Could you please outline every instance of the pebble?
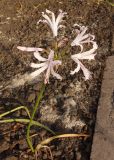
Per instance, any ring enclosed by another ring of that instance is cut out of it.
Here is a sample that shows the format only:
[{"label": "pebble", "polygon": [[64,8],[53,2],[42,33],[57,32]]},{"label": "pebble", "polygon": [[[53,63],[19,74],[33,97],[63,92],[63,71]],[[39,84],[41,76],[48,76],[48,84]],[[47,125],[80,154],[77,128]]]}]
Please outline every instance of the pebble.
[{"label": "pebble", "polygon": [[81,153],[79,152],[76,153],[77,159],[77,160],[81,160]]},{"label": "pebble", "polygon": [[20,150],[24,150],[28,148],[28,145],[26,141],[21,141],[23,142],[19,144],[19,148]]},{"label": "pebble", "polygon": [[52,153],[54,154],[52,155],[56,156],[60,156],[62,153],[62,151],[60,150]]},{"label": "pebble", "polygon": [[43,159],[46,160],[47,160],[48,156],[47,158],[47,154],[44,154]]},{"label": "pebble", "polygon": [[14,156],[9,156],[11,157],[8,157],[4,160],[18,160],[18,158]]},{"label": "pebble", "polygon": [[40,84],[36,84],[33,86],[33,90],[37,91],[40,90],[41,86]]},{"label": "pebble", "polygon": [[76,106],[76,103],[73,99],[72,97],[70,100],[69,98],[69,104],[72,106]]},{"label": "pebble", "polygon": [[7,142],[3,140],[3,142],[1,142],[0,147],[0,153],[9,149],[9,143],[7,143]]},{"label": "pebble", "polygon": [[31,93],[28,98],[28,102],[33,102],[34,101],[36,96],[35,93]]}]

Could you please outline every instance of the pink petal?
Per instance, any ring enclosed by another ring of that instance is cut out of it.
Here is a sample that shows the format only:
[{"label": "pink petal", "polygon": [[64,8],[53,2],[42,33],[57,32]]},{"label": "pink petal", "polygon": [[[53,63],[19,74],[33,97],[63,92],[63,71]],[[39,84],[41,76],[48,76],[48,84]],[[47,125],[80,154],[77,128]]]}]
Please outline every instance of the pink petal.
[{"label": "pink petal", "polygon": [[53,12],[47,9],[46,8],[46,13],[50,14],[54,13]]},{"label": "pink petal", "polygon": [[61,22],[63,18],[66,13],[67,12],[60,12],[56,20],[56,24],[57,26],[60,22],[61,24]]},{"label": "pink petal", "polygon": [[85,77],[85,80],[87,80],[91,78],[91,72],[80,62],[77,58],[71,57],[78,65],[76,69],[73,71],[71,71],[71,73],[72,75],[79,71],[80,69],[81,68]]},{"label": "pink petal", "polygon": [[45,19],[50,27],[52,27],[52,22],[50,18],[49,19],[49,15],[48,17],[47,15],[43,13],[42,15]]},{"label": "pink petal", "polygon": [[45,62],[43,63],[38,64],[34,63],[31,63],[31,67],[34,68],[39,68],[47,65],[47,63]]},{"label": "pink petal", "polygon": [[51,64],[49,64],[47,69],[44,82],[45,84],[49,83],[49,79],[51,71]]},{"label": "pink petal", "polygon": [[30,75],[32,79],[38,76],[45,70],[46,70],[47,66],[46,65],[37,70],[31,73]]},{"label": "pink petal", "polygon": [[[95,54],[91,53],[88,51],[87,50],[88,55],[86,55],[86,52],[84,52],[77,54],[72,55],[71,57],[79,59],[84,59],[91,60],[95,58],[96,52]],[[89,55],[89,53],[90,53],[90,54]]]},{"label": "pink petal", "polygon": [[43,51],[43,49],[41,48],[30,47],[26,47],[18,46],[17,48],[22,51],[25,51],[30,52],[34,51],[38,52],[39,51]]},{"label": "pink petal", "polygon": [[53,66],[51,69],[51,74],[58,79],[62,80],[62,77],[54,71]]},{"label": "pink petal", "polygon": [[54,50],[50,50],[49,57],[48,55],[48,60],[52,59],[53,61],[54,55]]},{"label": "pink petal", "polygon": [[55,60],[54,62],[53,60],[53,65],[61,65],[62,63],[63,62],[59,60]]},{"label": "pink petal", "polygon": [[80,61],[80,65],[82,70],[85,77],[85,79],[84,77],[85,81],[91,79],[91,73]]},{"label": "pink petal", "polygon": [[72,59],[77,63],[77,67],[73,72],[72,70],[70,74],[73,75],[78,72],[79,72],[80,68],[80,64],[78,59]]},{"label": "pink petal", "polygon": [[95,43],[97,42],[92,42],[93,44],[93,48],[88,51],[77,54],[72,55],[71,57],[77,58],[80,59],[88,59],[89,60],[94,59],[94,58],[96,54],[97,53],[94,53],[98,47],[99,46]]},{"label": "pink petal", "polygon": [[46,61],[47,59],[41,56],[38,52],[34,52],[34,57],[40,61]]}]

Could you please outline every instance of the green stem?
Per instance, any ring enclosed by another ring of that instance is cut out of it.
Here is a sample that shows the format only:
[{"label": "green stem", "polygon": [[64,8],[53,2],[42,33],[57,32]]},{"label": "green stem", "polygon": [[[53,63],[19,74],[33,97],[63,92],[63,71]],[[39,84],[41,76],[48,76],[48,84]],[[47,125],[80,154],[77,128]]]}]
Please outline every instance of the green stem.
[{"label": "green stem", "polygon": [[[21,119],[16,118],[12,119],[0,120],[0,123],[10,123],[14,122],[25,123],[30,123],[30,120],[28,119]],[[40,123],[36,121],[32,120],[31,123],[31,125],[36,125],[37,126],[45,129],[54,135],[56,135],[53,131],[46,126],[45,126]]]},{"label": "green stem", "polygon": [[109,1],[110,0],[106,0],[106,2],[112,6],[114,6],[114,3]]},{"label": "green stem", "polygon": [[62,59],[65,55],[66,52],[66,50],[67,52],[70,47],[70,42],[65,48],[65,50],[64,48],[62,53],[61,54]]},{"label": "green stem", "polygon": [[45,90],[45,86],[47,86],[43,83],[41,90],[39,94],[35,105],[31,116],[30,121],[27,128],[27,141],[30,148],[33,153],[34,151],[34,149],[31,142],[30,137],[30,128],[33,120],[38,107],[43,95],[43,94]]},{"label": "green stem", "polygon": [[24,106],[20,106],[16,108],[6,112],[0,115],[0,119],[1,118],[9,114],[21,109],[25,109],[30,119],[30,114],[28,109],[26,109],[28,108]]}]

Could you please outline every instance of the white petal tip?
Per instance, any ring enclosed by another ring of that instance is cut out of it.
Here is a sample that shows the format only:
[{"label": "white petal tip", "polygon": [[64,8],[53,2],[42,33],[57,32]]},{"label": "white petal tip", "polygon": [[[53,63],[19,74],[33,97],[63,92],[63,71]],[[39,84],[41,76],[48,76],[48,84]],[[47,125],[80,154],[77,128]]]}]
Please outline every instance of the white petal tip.
[{"label": "white petal tip", "polygon": [[71,71],[70,74],[73,75],[76,73],[73,71]]},{"label": "white petal tip", "polygon": [[20,51],[25,51],[26,47],[18,46],[17,49],[22,50]]},{"label": "white petal tip", "polygon": [[92,78],[91,73],[91,71],[87,77],[84,77],[84,79],[85,81],[93,79]]}]

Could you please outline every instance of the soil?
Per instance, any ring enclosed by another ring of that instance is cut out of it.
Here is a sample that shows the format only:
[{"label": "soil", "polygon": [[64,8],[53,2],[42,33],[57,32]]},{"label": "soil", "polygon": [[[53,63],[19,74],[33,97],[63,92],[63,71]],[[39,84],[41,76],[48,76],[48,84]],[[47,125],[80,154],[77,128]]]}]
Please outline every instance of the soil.
[{"label": "soil", "polygon": [[[30,1],[22,0],[0,0],[0,66],[1,70],[0,75],[0,113],[4,113],[4,112],[21,105],[27,106],[30,111],[32,111],[38,93],[40,89],[42,79],[30,84],[31,83],[18,87],[8,88],[14,78],[31,72],[30,63],[33,59],[33,55],[29,53],[24,53],[18,50],[17,51],[17,46],[47,47],[49,44],[48,40],[50,36],[50,32],[46,26],[47,25],[36,25],[37,21],[41,18],[41,12],[45,11],[46,8],[56,13],[58,13],[59,8],[68,13],[65,19],[66,27],[66,34],[73,36],[72,31],[74,23],[82,24],[89,27],[90,32],[95,35],[99,47],[97,51],[96,60],[84,63],[88,69],[92,72],[92,79],[88,81],[84,81],[82,71],[72,77],[69,73],[74,68],[75,64],[68,60],[67,67],[64,64],[59,72],[63,79],[61,82],[53,78],[51,78],[49,85],[47,85],[45,93],[36,115],[35,119],[48,127],[58,134],[71,133],[85,133],[90,135],[90,137],[86,139],[82,138],[70,138],[55,140],[49,144],[52,154],[54,160],[89,160],[90,158],[92,140],[96,116],[98,102],[100,94],[100,90],[105,62],[108,56],[112,55],[111,51],[113,28],[113,15],[111,6],[104,2],[100,2],[85,0],[46,0],[48,1],[40,0],[28,0]],[[26,125],[18,123],[0,124],[0,160],[31,160],[35,159],[34,155],[29,150],[26,140]],[[41,141],[53,135],[38,127],[31,127],[31,135],[38,133],[34,138],[32,138],[34,147]],[[51,159],[49,152],[45,149],[42,149],[38,154],[38,159],[46,160]],[[11,114],[8,118],[16,117],[20,118],[27,117],[26,112],[22,110]]]}]

